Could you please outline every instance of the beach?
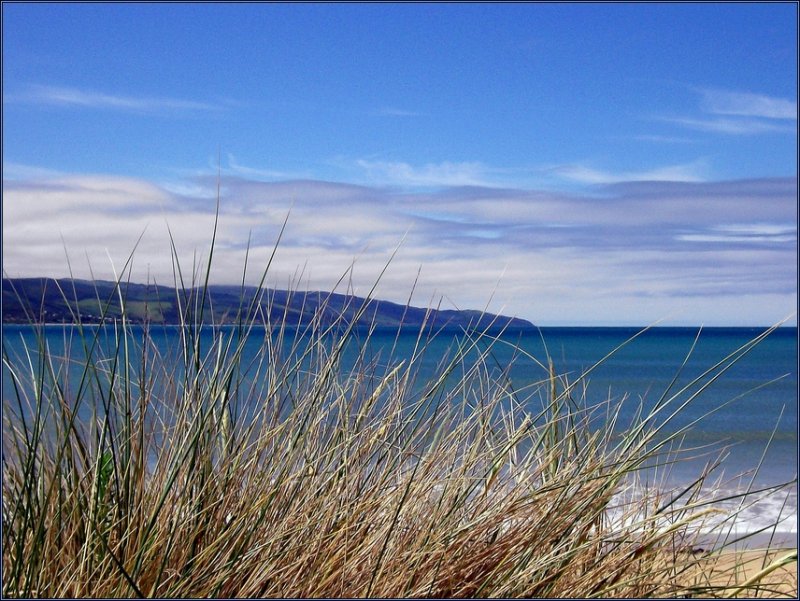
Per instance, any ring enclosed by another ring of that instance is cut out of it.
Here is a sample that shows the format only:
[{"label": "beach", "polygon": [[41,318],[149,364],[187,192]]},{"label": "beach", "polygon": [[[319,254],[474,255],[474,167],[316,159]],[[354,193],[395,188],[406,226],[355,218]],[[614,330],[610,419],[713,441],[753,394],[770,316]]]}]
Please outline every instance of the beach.
[{"label": "beach", "polygon": [[[763,576],[759,581],[763,587],[758,593],[759,597],[774,598],[796,598],[798,594],[798,574],[797,549],[784,548],[767,551],[750,550],[746,551],[725,551],[719,554],[719,559],[710,560],[705,564],[701,563],[688,578],[696,583],[706,583],[711,587],[726,589],[725,594],[734,594],[737,587],[747,582],[761,572],[769,565],[793,553],[794,559]],[[745,597],[755,597],[755,591],[743,591],[740,596]]]}]

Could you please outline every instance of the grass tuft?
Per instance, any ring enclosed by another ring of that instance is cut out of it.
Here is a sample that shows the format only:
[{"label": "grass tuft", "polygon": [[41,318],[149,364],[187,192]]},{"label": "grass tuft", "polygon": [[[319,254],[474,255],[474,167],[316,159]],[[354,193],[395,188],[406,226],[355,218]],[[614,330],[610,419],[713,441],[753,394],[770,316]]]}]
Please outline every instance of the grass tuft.
[{"label": "grass tuft", "polygon": [[[64,328],[65,344],[53,350],[43,327],[34,325],[36,343],[15,354],[3,340],[3,376],[10,379],[13,396],[3,400],[3,596],[18,597],[653,597],[796,595],[798,587],[784,568],[797,560],[796,552],[779,556],[764,549],[757,570],[742,570],[749,558],[725,552],[734,544],[729,521],[719,523],[711,465],[685,490],[674,494],[638,485],[642,469],[683,460],[679,444],[685,428],[669,434],[666,425],[770,332],[761,335],[677,391],[670,390],[619,437],[615,432],[621,404],[590,407],[582,390],[593,368],[571,380],[548,361],[535,388],[515,389],[508,365],[497,365],[495,351],[510,342],[488,330],[465,331],[432,375],[419,369],[438,332],[421,327],[411,356],[376,356],[368,352],[370,335],[354,328],[355,319],[318,320],[297,329],[271,320],[268,294],[243,305],[232,329],[206,323],[211,252],[204,271],[185,280],[172,242],[180,314],[180,347],[164,350],[156,327],[133,327],[125,318],[125,268],[116,283],[122,314],[104,327],[77,325]],[[722,533],[712,553],[690,553],[703,527]],[[107,316],[113,299],[97,297],[99,315]],[[259,352],[254,356],[244,348],[260,335]],[[350,312],[361,318],[367,304]]]}]

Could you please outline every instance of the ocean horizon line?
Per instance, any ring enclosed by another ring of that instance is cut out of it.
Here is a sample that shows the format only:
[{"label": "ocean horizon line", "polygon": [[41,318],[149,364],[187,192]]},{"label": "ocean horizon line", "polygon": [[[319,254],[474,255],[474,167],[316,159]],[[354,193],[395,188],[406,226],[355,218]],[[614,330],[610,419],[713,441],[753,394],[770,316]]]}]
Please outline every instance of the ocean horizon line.
[{"label": "ocean horizon line", "polygon": [[[670,325],[613,324],[577,324],[573,323],[557,324],[527,325],[493,326],[488,329],[494,331],[501,329],[505,331],[568,330],[623,330],[630,331],[661,330],[702,331],[709,330],[717,332],[724,330],[737,331],[762,331],[772,328],[783,331],[798,330],[798,324],[742,325],[714,325],[692,324]],[[119,323],[121,319],[109,318],[106,323],[51,322],[36,322],[24,323],[8,321],[1,321],[2,327],[14,327],[23,328],[36,326],[53,327],[75,326],[92,327],[110,326]],[[382,325],[372,326],[357,324],[356,329],[393,330],[417,330],[421,327],[417,324],[401,325]],[[146,324],[139,322],[128,322],[131,327],[142,327],[146,325],[153,327],[186,327],[192,324],[152,322]],[[424,327],[449,332],[465,329],[459,325],[425,325]],[[235,323],[225,323],[219,324],[205,323],[201,326],[227,329],[241,327]],[[307,328],[308,324],[285,323],[281,325],[286,328]],[[279,324],[253,323],[244,325],[259,327]],[[471,330],[487,329],[475,327]]]}]

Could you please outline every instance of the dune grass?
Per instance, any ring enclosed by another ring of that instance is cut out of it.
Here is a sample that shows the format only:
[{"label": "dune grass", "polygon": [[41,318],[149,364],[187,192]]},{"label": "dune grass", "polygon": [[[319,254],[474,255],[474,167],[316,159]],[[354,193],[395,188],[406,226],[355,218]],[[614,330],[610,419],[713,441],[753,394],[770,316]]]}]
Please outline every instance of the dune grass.
[{"label": "dune grass", "polygon": [[[681,432],[666,434],[665,425],[765,336],[769,330],[681,389],[668,389],[656,405],[621,434],[614,427],[621,405],[589,406],[581,390],[591,369],[569,381],[550,364],[542,364],[539,384],[522,390],[513,387],[509,365],[495,370],[493,351],[508,341],[490,330],[464,332],[432,376],[421,376],[419,367],[437,331],[420,328],[412,356],[367,353],[369,335],[343,320],[291,329],[283,320],[272,321],[256,301],[242,308],[234,328],[203,324],[213,247],[201,279],[195,270],[186,282],[172,245],[179,304],[182,312],[181,345],[165,354],[155,341],[156,326],[131,327],[124,313],[107,328],[82,326],[77,312],[66,354],[48,347],[40,325],[36,345],[18,356],[3,343],[4,378],[11,378],[15,395],[3,400],[3,597],[745,597],[780,594],[767,576],[796,558],[796,551],[776,557],[764,550],[759,570],[742,575],[725,550],[735,542],[723,522],[716,551],[699,555],[690,552],[700,527],[719,517],[709,466],[681,496],[635,486],[643,466],[681,461]],[[261,336],[258,356],[244,354],[246,342]],[[356,349],[357,360],[344,365],[344,349]],[[112,300],[98,298],[98,311],[104,315]],[[119,277],[118,295],[124,308],[124,277]]]}]

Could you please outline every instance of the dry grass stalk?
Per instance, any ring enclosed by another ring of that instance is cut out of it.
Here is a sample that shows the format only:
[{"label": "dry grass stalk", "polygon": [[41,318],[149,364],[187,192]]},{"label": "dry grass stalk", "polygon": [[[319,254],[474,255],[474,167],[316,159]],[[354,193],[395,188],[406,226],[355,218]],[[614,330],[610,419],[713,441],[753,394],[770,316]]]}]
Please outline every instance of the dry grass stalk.
[{"label": "dry grass stalk", "polygon": [[[506,371],[498,375],[489,368],[489,355],[501,339],[482,332],[466,333],[435,375],[422,382],[418,369],[433,333],[421,330],[413,357],[369,357],[363,340],[350,367],[341,358],[356,337],[351,323],[317,324],[305,331],[266,321],[255,304],[245,307],[235,330],[215,328],[211,344],[200,335],[205,289],[186,287],[177,302],[186,308],[181,348],[165,357],[148,329],[137,330],[121,319],[110,344],[103,344],[104,329],[78,327],[77,352],[64,358],[51,353],[40,328],[37,345],[19,358],[3,348],[4,377],[14,378],[16,397],[4,400],[3,529],[3,596],[78,597],[625,597],[703,595],[723,596],[775,592],[775,579],[790,559],[762,555],[759,570],[745,570],[739,558],[718,579],[725,553],[698,556],[680,549],[709,514],[714,496],[701,496],[706,475],[699,476],[690,510],[656,493],[626,494],[642,466],[666,453],[656,416],[673,415],[696,393],[684,390],[665,398],[621,439],[613,431],[619,408],[609,408],[604,428],[589,426],[591,410],[576,392],[587,374],[571,383],[544,364],[539,390],[515,391]],[[702,390],[749,349],[747,345],[693,383]],[[266,326],[259,356],[245,360],[245,345],[257,325]],[[532,412],[530,399],[539,397],[541,410]]]}]

